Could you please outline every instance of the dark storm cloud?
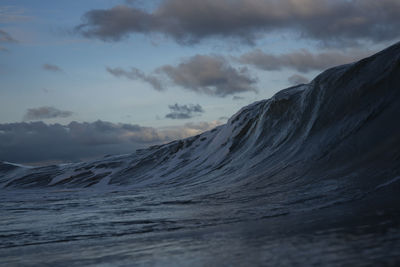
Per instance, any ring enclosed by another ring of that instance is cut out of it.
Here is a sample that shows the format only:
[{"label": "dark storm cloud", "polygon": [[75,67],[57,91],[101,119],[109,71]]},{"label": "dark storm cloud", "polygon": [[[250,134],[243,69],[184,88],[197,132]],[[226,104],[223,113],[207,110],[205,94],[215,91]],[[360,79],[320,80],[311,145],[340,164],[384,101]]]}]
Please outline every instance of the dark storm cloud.
[{"label": "dark storm cloud", "polygon": [[73,113],[70,111],[63,111],[53,107],[49,107],[45,106],[44,107],[32,108],[27,110],[25,114],[23,119],[26,121],[33,120],[51,119],[58,118],[66,118],[72,116]]},{"label": "dark storm cloud", "polygon": [[178,105],[177,103],[174,105],[169,105],[169,108],[171,112],[165,116],[166,118],[173,119],[189,119],[194,117],[204,112],[203,108],[198,104],[196,105],[191,104],[189,105]]},{"label": "dark storm cloud", "polygon": [[62,72],[62,70],[59,66],[51,64],[43,64],[42,67],[44,70],[54,72]]},{"label": "dark storm cloud", "polygon": [[255,78],[251,77],[246,68],[235,68],[228,63],[223,57],[214,55],[197,55],[184,61],[176,66],[167,65],[158,69],[158,72],[161,72],[167,75],[173,83],[186,89],[198,93],[221,97],[249,91],[256,92],[258,91],[252,86],[258,81]]},{"label": "dark storm cloud", "polygon": [[242,55],[239,59],[239,61],[244,64],[248,64],[263,70],[270,71],[280,70],[284,68],[294,69],[300,72],[319,71],[335,66],[353,62],[361,59],[373,54],[371,51],[361,51],[351,50],[347,52],[330,51],[319,53],[313,53],[305,49],[285,54],[276,55],[263,52],[261,49],[257,49]]},{"label": "dark storm cloud", "polygon": [[306,84],[310,82],[309,81],[306,77],[303,76],[298,74],[295,74],[291,76],[288,79],[289,83],[292,85]]},{"label": "dark storm cloud", "polygon": [[140,80],[150,84],[153,88],[159,91],[165,90],[164,89],[164,87],[162,83],[156,76],[152,75],[148,75],[136,68],[131,68],[131,70],[129,71],[124,70],[121,68],[111,68],[107,67],[106,69],[108,72],[116,77],[124,77],[133,80]]},{"label": "dark storm cloud", "polygon": [[69,125],[53,124],[48,125],[40,121],[38,122],[23,123],[0,124],[0,160],[19,163],[37,163],[49,161],[74,161],[97,157],[101,157],[108,154],[116,154],[133,153],[136,149],[147,147],[153,144],[158,144],[198,134],[202,131],[208,130],[215,127],[219,123],[209,123],[187,124],[180,127],[167,127],[162,129],[158,129],[131,124],[118,124],[102,121],[98,121],[90,123],[86,122],[81,123],[72,121]]},{"label": "dark storm cloud", "polygon": [[[75,28],[76,30],[86,36],[106,40],[117,41],[131,34],[142,34],[159,33],[172,38],[182,44],[192,44],[207,38],[220,37],[236,38],[248,43],[253,43],[260,34],[266,34],[280,31],[295,32],[300,37],[321,41],[327,44],[346,45],[358,43],[357,40],[369,40],[375,42],[394,40],[400,35],[400,1],[396,0],[282,0],[201,0],[164,0],[152,11],[147,11],[136,6],[116,6],[110,9],[98,9],[89,11],[83,15],[83,23]],[[130,1],[133,5],[136,1]]]}]

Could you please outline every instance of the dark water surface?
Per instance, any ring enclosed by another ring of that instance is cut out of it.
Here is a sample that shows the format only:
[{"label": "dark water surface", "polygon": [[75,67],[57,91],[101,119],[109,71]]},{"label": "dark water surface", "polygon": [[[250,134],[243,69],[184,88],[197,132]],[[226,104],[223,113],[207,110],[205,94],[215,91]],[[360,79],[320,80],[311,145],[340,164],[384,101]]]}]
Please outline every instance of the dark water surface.
[{"label": "dark water surface", "polygon": [[[384,265],[395,266],[400,263],[400,214],[399,203],[393,199],[393,188],[388,187],[353,201],[332,204],[328,206],[306,209],[294,204],[293,209],[280,207],[273,203],[255,206],[256,199],[237,201],[222,194],[195,197],[191,199],[163,190],[150,192],[124,191],[107,192],[85,191],[4,191],[1,196],[0,235],[0,263],[4,266],[128,266],[137,265],[150,266],[210,266],[233,265],[237,266],[260,265],[273,266],[296,265],[320,265],[343,266]],[[322,200],[315,199],[299,203],[306,207],[313,207],[308,202],[317,203]]]}]

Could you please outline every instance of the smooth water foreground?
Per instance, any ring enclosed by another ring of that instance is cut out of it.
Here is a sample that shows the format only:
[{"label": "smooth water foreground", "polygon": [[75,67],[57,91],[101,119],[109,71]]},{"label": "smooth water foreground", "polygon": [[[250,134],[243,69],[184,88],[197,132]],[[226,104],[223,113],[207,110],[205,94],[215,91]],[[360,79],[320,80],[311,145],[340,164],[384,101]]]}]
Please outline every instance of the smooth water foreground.
[{"label": "smooth water foreground", "polygon": [[191,197],[166,190],[97,192],[88,190],[3,191],[1,196],[0,233],[0,265],[7,266],[129,266],[135,265],[154,266],[238,266],[261,265],[267,266],[298,265],[308,266],[312,265],[355,266],[370,264],[375,266],[384,265],[394,266],[400,263],[400,211],[398,201],[392,198],[397,189],[392,185],[355,200],[339,201],[323,206],[314,205],[324,201],[324,196],[291,200],[290,205],[279,205],[283,200],[269,196],[269,203],[258,202],[262,197],[236,198],[223,192]]}]

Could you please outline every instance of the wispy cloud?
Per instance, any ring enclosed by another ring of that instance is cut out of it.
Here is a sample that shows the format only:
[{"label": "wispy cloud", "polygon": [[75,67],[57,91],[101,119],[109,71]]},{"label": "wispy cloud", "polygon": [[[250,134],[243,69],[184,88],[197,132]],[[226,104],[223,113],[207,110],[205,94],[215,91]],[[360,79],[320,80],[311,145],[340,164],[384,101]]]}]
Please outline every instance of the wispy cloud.
[{"label": "wispy cloud", "polygon": [[195,105],[191,104],[187,105],[178,105],[177,103],[173,105],[169,105],[169,108],[171,112],[166,115],[165,117],[171,119],[189,119],[201,114],[202,113],[204,113],[204,109],[199,104]]},{"label": "wispy cloud", "polygon": [[32,108],[27,110],[25,114],[23,119],[24,121],[37,120],[49,119],[60,118],[65,118],[69,117],[73,115],[73,112],[69,111],[64,111],[53,107],[43,106],[45,107]]},{"label": "wispy cloud", "polygon": [[[9,33],[5,31],[0,29],[0,52],[9,52],[9,50],[5,47],[1,45],[3,44],[9,44],[18,43],[18,41],[12,37]],[[1,8],[0,10],[1,12]]]},{"label": "wispy cloud", "polygon": [[17,22],[26,21],[32,18],[26,14],[26,10],[23,8],[16,6],[8,5],[6,6],[0,6],[0,23],[6,23]]},{"label": "wispy cloud", "polygon": [[9,33],[5,31],[0,29],[0,43],[15,43],[18,41],[12,37]]},{"label": "wispy cloud", "polygon": [[235,96],[231,99],[237,101],[238,100],[242,100],[245,98],[240,96],[239,96]]},{"label": "wispy cloud", "polygon": [[155,89],[159,91],[163,91],[165,89],[160,79],[153,75],[148,75],[136,68],[132,68],[128,71],[125,70],[121,68],[113,68],[107,67],[106,69],[108,72],[116,77],[123,77],[127,78],[131,80],[140,80],[144,82],[148,83]]},{"label": "wispy cloud", "polygon": [[42,66],[43,70],[54,72],[60,72],[64,71],[58,66],[53,64],[43,64]]},{"label": "wispy cloud", "polygon": [[276,54],[267,53],[259,49],[243,54],[239,59],[239,62],[251,65],[262,70],[270,71],[281,70],[285,68],[289,69],[293,69],[303,73],[311,71],[320,71],[335,66],[354,62],[373,54],[374,52],[370,51],[360,50],[338,51],[329,51],[317,53],[309,52],[311,51],[305,49],[284,54],[274,55]]}]

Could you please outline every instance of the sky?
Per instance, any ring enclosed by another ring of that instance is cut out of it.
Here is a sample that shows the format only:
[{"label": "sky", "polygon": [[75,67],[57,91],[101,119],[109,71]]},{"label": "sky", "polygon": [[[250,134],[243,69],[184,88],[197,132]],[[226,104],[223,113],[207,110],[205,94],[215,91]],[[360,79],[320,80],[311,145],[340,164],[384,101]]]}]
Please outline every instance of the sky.
[{"label": "sky", "polygon": [[310,81],[321,72],[333,66],[350,63],[370,55],[398,41],[400,33],[400,0],[200,0],[104,0],[67,1],[41,0],[1,0],[0,5],[0,160],[28,164],[43,164],[80,161],[112,154],[132,153],[137,149],[195,135],[224,123],[243,106],[272,96],[281,89]]}]

